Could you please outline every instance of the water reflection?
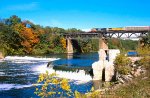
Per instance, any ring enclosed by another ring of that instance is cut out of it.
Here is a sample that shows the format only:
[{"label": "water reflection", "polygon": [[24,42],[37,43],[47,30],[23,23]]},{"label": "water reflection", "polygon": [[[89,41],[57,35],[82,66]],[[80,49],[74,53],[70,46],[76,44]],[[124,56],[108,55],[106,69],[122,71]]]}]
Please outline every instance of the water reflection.
[{"label": "water reflection", "polygon": [[67,59],[73,59],[73,54],[69,53],[67,55]]}]

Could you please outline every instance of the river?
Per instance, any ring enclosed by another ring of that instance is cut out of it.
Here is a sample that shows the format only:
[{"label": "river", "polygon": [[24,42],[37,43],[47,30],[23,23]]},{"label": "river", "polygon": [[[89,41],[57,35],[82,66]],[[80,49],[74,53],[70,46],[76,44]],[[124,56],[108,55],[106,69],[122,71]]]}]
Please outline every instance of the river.
[{"label": "river", "polygon": [[[0,98],[39,98],[38,96],[34,94],[34,93],[36,86],[34,85],[36,82],[40,73],[42,73],[46,72],[46,70],[50,72],[56,72],[59,76],[60,77],[66,78],[70,80],[70,84],[72,91],[75,91],[76,90],[82,93],[87,93],[85,92],[90,91],[92,86],[93,86],[92,79],[89,73],[88,72],[90,71],[92,63],[98,60],[98,53],[90,53],[86,54],[75,54],[71,56],[66,56],[66,54],[49,55],[43,56],[21,56],[23,57],[17,56],[6,56],[4,60],[0,61]],[[50,62],[51,62],[48,68],[47,66],[49,61]]]}]

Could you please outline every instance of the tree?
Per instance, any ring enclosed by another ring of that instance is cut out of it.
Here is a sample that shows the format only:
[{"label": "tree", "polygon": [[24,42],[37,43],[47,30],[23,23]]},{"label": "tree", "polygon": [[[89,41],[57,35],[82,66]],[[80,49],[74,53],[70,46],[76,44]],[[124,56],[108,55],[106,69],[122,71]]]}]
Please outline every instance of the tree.
[{"label": "tree", "polygon": [[6,25],[10,25],[11,26],[15,25],[19,23],[21,23],[21,18],[17,17],[19,16],[14,15],[13,14],[10,18],[6,19],[6,23],[5,21]]},{"label": "tree", "polygon": [[21,45],[26,49],[24,50],[28,53],[31,53],[33,49],[33,48],[35,45],[36,44],[39,42],[39,38],[38,38],[37,34],[35,34],[31,28],[24,28],[24,29],[20,34],[23,39],[23,42],[22,40]]},{"label": "tree", "polygon": [[148,35],[143,37],[142,38],[140,41],[140,45],[137,49],[139,55],[142,56],[149,56],[150,54],[150,32],[148,32]]},{"label": "tree", "polygon": [[70,28],[72,29],[67,29],[66,32],[69,33],[76,33],[81,32],[81,30],[74,28]]},{"label": "tree", "polygon": [[4,24],[0,24],[0,29],[1,33],[0,38],[2,47],[4,47],[6,51],[7,49],[8,53],[12,54],[13,52],[18,50],[19,47],[20,49],[21,44],[20,43],[21,39],[18,32],[16,32],[9,26]]},{"label": "tree", "polygon": [[150,32],[148,32],[147,36],[143,36],[140,41],[140,42],[142,46],[143,47],[148,45],[149,47],[150,45]]}]

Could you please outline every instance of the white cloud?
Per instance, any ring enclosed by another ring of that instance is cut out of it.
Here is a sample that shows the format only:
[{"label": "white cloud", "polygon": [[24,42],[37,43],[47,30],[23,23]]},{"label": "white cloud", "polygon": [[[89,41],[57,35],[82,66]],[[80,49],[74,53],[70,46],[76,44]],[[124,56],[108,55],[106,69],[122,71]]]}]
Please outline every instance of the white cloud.
[{"label": "white cloud", "polygon": [[29,10],[33,10],[37,9],[38,5],[38,2],[32,2],[28,4],[24,4],[16,5],[8,6],[7,5],[6,10],[14,10],[17,11],[15,10],[19,11],[17,10],[21,11],[19,10],[24,11]]}]

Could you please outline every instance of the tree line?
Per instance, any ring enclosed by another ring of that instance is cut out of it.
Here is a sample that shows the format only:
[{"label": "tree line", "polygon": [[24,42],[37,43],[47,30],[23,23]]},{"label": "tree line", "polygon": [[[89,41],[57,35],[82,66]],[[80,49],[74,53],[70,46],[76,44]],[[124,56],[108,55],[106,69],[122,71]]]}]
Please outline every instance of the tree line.
[{"label": "tree line", "polygon": [[[65,29],[57,27],[52,27],[48,26],[44,27],[40,25],[35,24],[28,20],[20,20],[22,19],[15,15],[12,15],[11,17],[4,19],[0,19],[0,51],[6,52],[4,53],[7,55],[16,55],[35,54],[40,54],[59,53],[66,53],[66,42],[65,38],[60,34],[67,33],[69,33],[84,32],[80,30],[75,28],[67,29]],[[136,48],[137,46],[137,41],[127,40],[126,41],[113,38],[115,39],[109,39],[109,47],[114,49],[117,48],[124,48],[127,50],[132,50]],[[78,38],[78,43],[81,48],[81,52],[94,52],[98,51],[98,39],[89,39],[83,40],[80,38]],[[76,48],[75,51],[77,52]]]}]

